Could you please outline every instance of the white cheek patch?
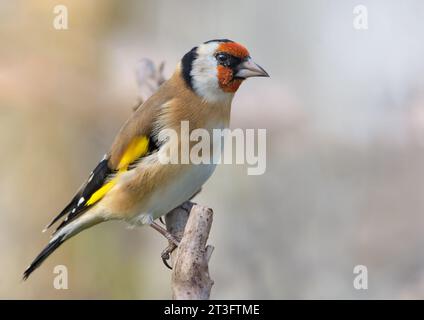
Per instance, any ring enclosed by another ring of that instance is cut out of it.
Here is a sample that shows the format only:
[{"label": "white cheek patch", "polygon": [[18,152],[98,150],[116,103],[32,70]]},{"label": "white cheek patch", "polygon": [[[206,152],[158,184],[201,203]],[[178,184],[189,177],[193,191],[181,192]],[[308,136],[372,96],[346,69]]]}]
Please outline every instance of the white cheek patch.
[{"label": "white cheek patch", "polygon": [[214,56],[219,44],[215,42],[200,45],[197,51],[197,58],[193,61],[191,73],[193,87],[196,93],[204,98],[207,102],[215,102],[231,98],[232,94],[223,91],[219,86],[217,74],[217,62]]}]

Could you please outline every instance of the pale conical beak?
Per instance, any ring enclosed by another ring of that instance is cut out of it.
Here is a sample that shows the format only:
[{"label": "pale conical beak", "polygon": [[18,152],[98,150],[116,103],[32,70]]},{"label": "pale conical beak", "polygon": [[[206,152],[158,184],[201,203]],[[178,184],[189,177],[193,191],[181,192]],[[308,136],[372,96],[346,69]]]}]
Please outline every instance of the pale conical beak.
[{"label": "pale conical beak", "polygon": [[248,59],[240,63],[237,69],[235,76],[239,78],[260,77],[269,77],[269,74],[261,67],[257,64],[250,58],[248,58]]}]

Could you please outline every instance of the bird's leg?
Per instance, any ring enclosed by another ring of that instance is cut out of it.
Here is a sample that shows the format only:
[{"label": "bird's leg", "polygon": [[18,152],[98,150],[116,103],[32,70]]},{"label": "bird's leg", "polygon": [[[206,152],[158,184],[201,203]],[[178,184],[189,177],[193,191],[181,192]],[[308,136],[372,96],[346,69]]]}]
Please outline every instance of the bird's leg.
[{"label": "bird's leg", "polygon": [[153,221],[150,225],[150,226],[164,236],[165,238],[176,246],[180,245],[179,244],[179,240],[174,237],[171,233],[161,226],[155,222]]},{"label": "bird's leg", "polygon": [[164,228],[158,224],[154,222],[150,224],[153,229],[154,229],[160,233],[169,241],[169,245],[165,248],[161,255],[162,260],[166,267],[172,270],[172,268],[169,264],[168,261],[170,258],[170,254],[178,247],[179,243],[179,241],[168,231]]}]

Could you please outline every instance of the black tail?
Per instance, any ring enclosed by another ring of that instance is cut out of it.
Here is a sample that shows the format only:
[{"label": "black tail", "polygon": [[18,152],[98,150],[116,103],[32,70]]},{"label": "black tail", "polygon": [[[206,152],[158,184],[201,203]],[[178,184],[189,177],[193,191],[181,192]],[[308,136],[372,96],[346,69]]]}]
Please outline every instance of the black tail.
[{"label": "black tail", "polygon": [[47,257],[52,253],[64,242],[63,237],[64,236],[59,236],[48,244],[34,260],[30,265],[24,272],[23,276],[23,280],[26,280],[36,268],[38,268]]}]

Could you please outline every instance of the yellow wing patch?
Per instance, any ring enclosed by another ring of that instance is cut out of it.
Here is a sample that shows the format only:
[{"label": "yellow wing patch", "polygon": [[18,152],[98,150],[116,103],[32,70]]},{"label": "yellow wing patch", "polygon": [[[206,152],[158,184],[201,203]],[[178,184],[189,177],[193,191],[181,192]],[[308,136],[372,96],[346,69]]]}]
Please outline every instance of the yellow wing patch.
[{"label": "yellow wing patch", "polygon": [[105,196],[105,194],[110,191],[110,190],[116,183],[116,176],[115,178],[111,180],[102,186],[102,187],[92,194],[92,195],[86,203],[86,204],[84,205],[89,206],[95,203]]},{"label": "yellow wing patch", "polygon": [[130,142],[119,163],[117,169],[119,170],[123,169],[127,169],[129,165],[142,156],[147,153],[148,149],[149,141],[147,137],[146,136],[142,136],[140,137],[136,137]]},{"label": "yellow wing patch", "polygon": [[149,139],[145,136],[140,136],[134,138],[129,144],[127,148],[122,156],[117,168],[119,170],[116,176],[111,180],[106,183],[100,188],[92,194],[92,195],[86,203],[85,206],[89,206],[95,203],[104,197],[106,193],[110,191],[115,184],[120,174],[128,170],[129,165],[147,153],[149,145]]}]

